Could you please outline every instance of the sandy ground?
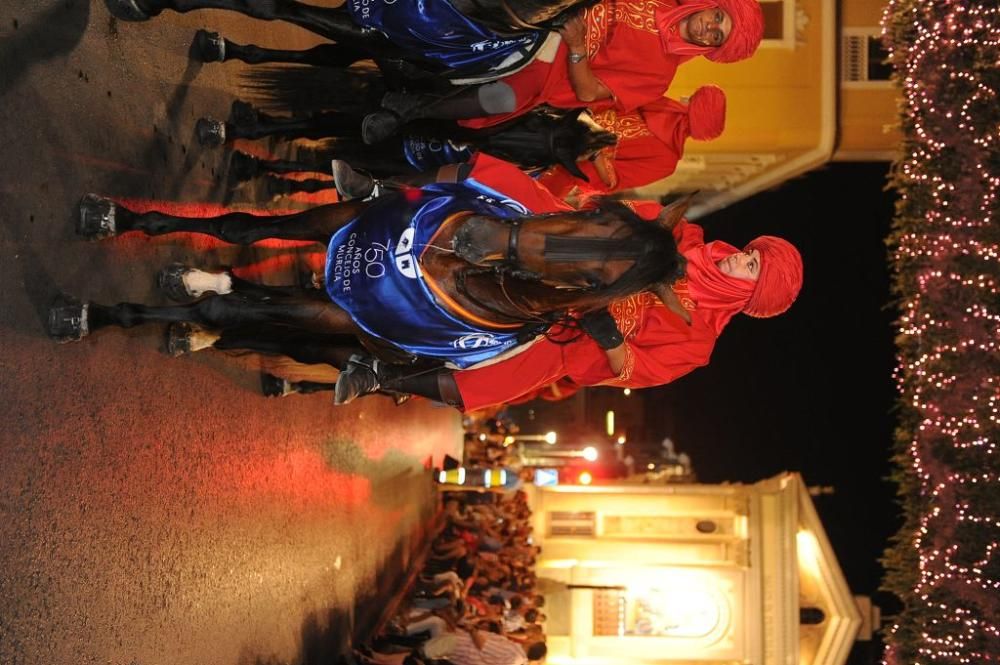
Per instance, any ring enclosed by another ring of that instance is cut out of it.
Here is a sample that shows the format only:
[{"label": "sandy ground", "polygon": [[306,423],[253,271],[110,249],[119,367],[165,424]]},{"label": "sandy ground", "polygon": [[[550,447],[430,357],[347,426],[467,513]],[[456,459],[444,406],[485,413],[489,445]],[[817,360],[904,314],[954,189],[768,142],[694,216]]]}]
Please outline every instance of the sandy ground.
[{"label": "sandy ground", "polygon": [[172,259],[207,265],[278,265],[295,272],[288,248],[237,250],[191,238],[129,238],[90,244],[75,238],[71,220],[77,199],[87,191],[148,201],[229,202],[238,207],[295,206],[302,202],[262,203],[258,186],[231,192],[226,184],[227,151],[202,149],[193,137],[198,116],[226,117],[243,65],[200,65],[187,58],[194,29],[209,26],[242,41],[305,46],[316,40],[298,29],[208,11],[165,15],[147,24],[124,24],[111,19],[100,0],[8,0],[0,5],[0,221],[0,396],[3,409],[0,458],[0,662],[7,664],[116,663],[326,663],[380,608],[434,506],[429,466],[461,446],[458,414],[417,401],[398,408],[378,397],[335,410],[326,394],[266,400],[258,395],[258,360],[208,352],[177,360],[164,356],[160,326],[104,331],[78,344],[56,345],[44,336],[46,306],[59,291],[98,301],[167,302],[154,288],[153,273]]}]

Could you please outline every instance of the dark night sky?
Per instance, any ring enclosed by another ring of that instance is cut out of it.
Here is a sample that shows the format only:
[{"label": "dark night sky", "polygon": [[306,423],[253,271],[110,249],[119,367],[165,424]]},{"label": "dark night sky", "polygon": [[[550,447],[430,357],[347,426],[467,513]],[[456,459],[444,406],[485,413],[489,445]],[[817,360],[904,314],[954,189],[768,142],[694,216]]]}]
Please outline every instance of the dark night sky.
[{"label": "dark night sky", "polygon": [[875,593],[882,573],[877,560],[897,525],[894,488],[885,480],[894,425],[893,334],[885,243],[892,215],[893,193],[884,191],[887,164],[833,164],[701,220],[708,240],[723,239],[740,247],[758,234],[780,235],[792,241],[804,255],[805,283],[797,302],[785,315],[764,321],[737,315],[721,337],[709,365],[665,387],[643,391],[651,431],[673,438],[679,450],[690,453],[701,481],[755,481],[785,470],[801,472],[809,485],[833,485],[837,494],[816,498],[818,509],[854,593]]}]

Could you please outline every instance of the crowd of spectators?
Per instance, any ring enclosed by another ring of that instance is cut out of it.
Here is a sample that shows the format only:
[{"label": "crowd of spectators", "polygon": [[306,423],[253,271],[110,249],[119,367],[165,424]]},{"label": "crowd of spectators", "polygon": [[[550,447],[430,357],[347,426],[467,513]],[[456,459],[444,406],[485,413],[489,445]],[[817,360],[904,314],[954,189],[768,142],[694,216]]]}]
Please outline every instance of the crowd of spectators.
[{"label": "crowd of spectators", "polygon": [[524,665],[545,660],[544,597],[536,592],[535,562],[541,548],[532,543],[531,512],[523,490],[509,491],[443,491],[444,525],[432,545],[423,568],[402,609],[368,648],[359,649],[356,656],[362,663],[384,665]]}]

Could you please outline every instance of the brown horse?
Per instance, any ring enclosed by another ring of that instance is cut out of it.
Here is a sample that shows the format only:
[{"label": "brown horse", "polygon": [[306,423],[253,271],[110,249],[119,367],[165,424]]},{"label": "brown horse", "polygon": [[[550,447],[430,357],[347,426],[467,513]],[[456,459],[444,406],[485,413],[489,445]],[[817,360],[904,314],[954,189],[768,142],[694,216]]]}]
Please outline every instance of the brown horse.
[{"label": "brown horse", "polygon": [[290,215],[260,216],[237,212],[209,218],[181,218],[158,212],[136,213],[108,199],[88,194],[81,202],[78,232],[91,239],[110,237],[130,230],[156,235],[178,232],[204,233],[240,245],[268,238],[315,241],[328,244],[327,291],[261,286],[225,274],[214,276],[191,269],[174,267],[161,274],[161,284],[171,295],[195,297],[214,294],[179,306],[153,307],[130,303],[107,306],[62,297],[49,312],[49,333],[60,341],[74,341],[106,325],[129,327],[148,322],[181,322],[198,326],[178,326],[168,349],[180,352],[211,346],[286,355],[302,362],[342,365],[347,352],[357,352],[356,338],[379,341],[380,351],[390,344],[405,355],[465,366],[488,359],[540,333],[556,322],[573,323],[575,315],[605,306],[623,296],[645,290],[669,294],[664,287],[684,270],[670,228],[686,209],[686,200],[667,207],[657,223],[644,222],[620,203],[589,211],[530,215],[455,183],[422,188],[416,201],[412,192],[390,195],[371,202],[350,202],[322,206]]}]

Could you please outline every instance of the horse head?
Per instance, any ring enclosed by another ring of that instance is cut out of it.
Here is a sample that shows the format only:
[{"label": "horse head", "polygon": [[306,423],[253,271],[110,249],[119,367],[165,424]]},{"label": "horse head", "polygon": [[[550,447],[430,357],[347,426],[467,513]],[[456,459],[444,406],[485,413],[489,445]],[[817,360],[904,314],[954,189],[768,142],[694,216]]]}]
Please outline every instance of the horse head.
[{"label": "horse head", "polygon": [[483,216],[471,216],[457,231],[452,242],[455,254],[480,270],[490,268],[500,280],[509,279],[504,296],[521,309],[535,314],[572,309],[583,311],[607,305],[615,299],[650,289],[661,283],[669,284],[683,274],[683,258],[678,254],[672,232],[667,226],[670,215],[658,224],[644,221],[622,204],[605,199],[600,208],[506,220]]},{"label": "horse head", "polygon": [[599,150],[617,143],[616,136],[597,125],[583,109],[564,111],[541,108],[509,122],[490,132],[480,139],[479,147],[483,151],[519,165],[523,169],[544,169],[557,164],[569,170],[574,176],[586,181],[586,177],[577,166],[578,160],[592,158]]}]

